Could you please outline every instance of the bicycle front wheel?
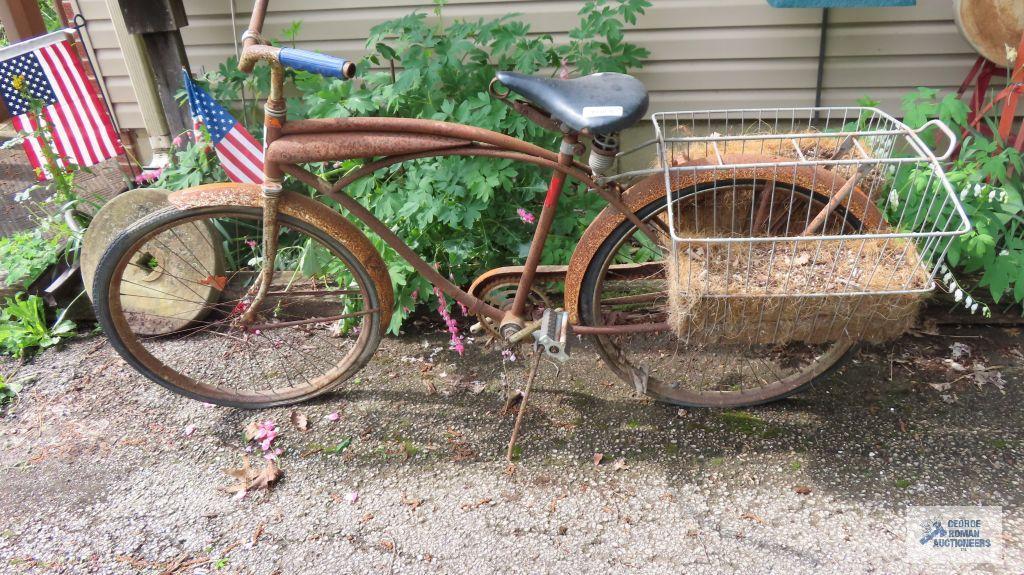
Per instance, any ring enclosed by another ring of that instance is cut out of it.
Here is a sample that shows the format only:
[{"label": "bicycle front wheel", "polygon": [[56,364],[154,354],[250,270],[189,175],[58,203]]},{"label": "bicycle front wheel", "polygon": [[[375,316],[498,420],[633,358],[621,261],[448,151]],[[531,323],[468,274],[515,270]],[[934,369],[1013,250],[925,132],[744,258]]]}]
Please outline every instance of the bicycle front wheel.
[{"label": "bicycle front wheel", "polygon": [[117,236],[101,258],[96,272],[93,295],[97,318],[116,351],[132,366],[153,381],[179,394],[214,404],[244,408],[263,408],[300,402],[336,387],[363,367],[380,343],[382,315],[377,287],[360,260],[322,229],[293,217],[280,213],[279,248],[270,289],[253,322],[244,326],[237,320],[252,298],[263,265],[262,208],[240,206],[219,206],[184,209],[169,207],[148,216]]}]

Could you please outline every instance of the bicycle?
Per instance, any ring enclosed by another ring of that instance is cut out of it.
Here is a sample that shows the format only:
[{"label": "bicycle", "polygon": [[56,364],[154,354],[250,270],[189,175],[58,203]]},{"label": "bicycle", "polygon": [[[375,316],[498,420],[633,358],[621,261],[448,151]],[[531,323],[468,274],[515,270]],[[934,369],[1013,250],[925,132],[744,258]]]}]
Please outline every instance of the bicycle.
[{"label": "bicycle", "polygon": [[[807,239],[831,250],[829,242],[904,241],[918,246],[898,263],[925,271],[894,285],[848,288],[854,296],[920,295],[934,289],[937,268],[950,238],[971,228],[932,151],[914,131],[878,110],[859,108],[726,111],[653,115],[656,137],[630,150],[620,150],[618,133],[642,120],[650,101],[641,82],[624,74],[598,74],[566,81],[499,71],[489,92],[530,120],[563,136],[557,153],[500,133],[471,126],[411,118],[287,119],[283,88],[286,67],[346,80],[356,75],[353,62],[312,52],[271,46],[260,37],[268,0],[256,0],[238,68],[249,73],[261,61],[271,67],[271,87],[265,106],[265,180],[263,185],[213,184],[172,193],[169,206],[135,223],[110,243],[96,271],[93,291],[97,319],[117,351],[134,368],[170,390],[201,401],[243,408],[262,408],[299,402],[337,388],[368,363],[389,323],[395,301],[388,270],[373,243],[355,225],[325,204],[281,187],[286,174],[336,202],[495,335],[510,344],[533,337],[541,353],[563,361],[573,336],[588,336],[607,367],[639,393],[683,406],[739,407],[766,403],[798,392],[836,367],[862,334],[846,329],[856,314],[833,312],[826,337],[792,341],[778,335],[781,326],[829,321],[824,311],[775,321],[773,338],[762,309],[754,338],[696,337],[715,333],[711,323],[683,325],[668,312],[675,294],[665,283],[683,260],[690,266],[717,246],[727,250],[727,269],[740,246],[770,246],[773,251]],[[389,227],[343,191],[348,185],[392,165],[423,158],[456,155],[512,159],[551,169],[552,175],[525,264],[487,271],[464,291],[422,259]],[[580,182],[608,203],[587,229],[567,265],[540,265],[541,254],[568,177]],[[907,220],[890,227],[871,173],[897,179],[924,169],[940,213],[951,212],[944,226]],[[300,164],[362,157],[367,163],[331,183],[307,171]],[[657,167],[612,174],[616,159],[655,147]],[[554,310],[539,283],[563,284],[563,304]],[[733,297],[728,273],[724,292],[702,289],[700,296]],[[751,126],[774,125],[772,135],[754,138]],[[828,114],[822,132],[810,129],[816,114]],[[725,136],[710,130],[724,113]],[[895,154],[896,143],[914,152],[904,158]]]}]

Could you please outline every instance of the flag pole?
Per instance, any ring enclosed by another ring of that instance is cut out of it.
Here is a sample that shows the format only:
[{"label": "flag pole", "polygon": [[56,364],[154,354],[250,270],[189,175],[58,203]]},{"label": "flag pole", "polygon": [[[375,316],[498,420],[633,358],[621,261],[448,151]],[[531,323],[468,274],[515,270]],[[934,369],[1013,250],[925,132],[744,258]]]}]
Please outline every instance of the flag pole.
[{"label": "flag pole", "polygon": [[[72,27],[78,40],[82,45],[85,59],[100,90],[100,94],[107,112],[116,131],[118,139],[122,139],[122,132],[117,118],[110,102],[110,98],[103,90],[100,84],[101,80],[88,49],[86,49],[86,45],[82,29],[86,27],[87,21],[82,14],[76,13],[71,19]],[[138,175],[127,151],[127,148],[122,141],[122,153],[119,155],[124,158],[132,176],[129,183],[130,188],[135,187],[134,178]]]}]

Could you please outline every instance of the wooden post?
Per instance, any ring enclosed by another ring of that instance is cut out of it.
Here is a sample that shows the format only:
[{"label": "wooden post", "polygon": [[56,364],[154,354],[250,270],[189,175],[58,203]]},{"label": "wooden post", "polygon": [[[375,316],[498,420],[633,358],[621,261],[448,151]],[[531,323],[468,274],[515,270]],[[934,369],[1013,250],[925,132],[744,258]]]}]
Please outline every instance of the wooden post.
[{"label": "wooden post", "polygon": [[188,24],[182,0],[118,0],[128,33],[140,35],[150,62],[157,94],[162,106],[170,134],[178,135],[192,128],[188,110],[179,106],[174,97],[175,93],[182,88],[181,70],[189,68],[184,46],[179,29]]},{"label": "wooden post", "polygon": [[47,33],[38,4],[38,0],[2,0],[0,4],[0,22],[2,22],[8,39],[11,44]]},{"label": "wooden post", "polygon": [[[10,43],[14,43],[47,33],[38,4],[38,0],[2,0],[0,4],[0,21]],[[0,105],[0,122],[8,120],[9,116],[5,106]]]}]

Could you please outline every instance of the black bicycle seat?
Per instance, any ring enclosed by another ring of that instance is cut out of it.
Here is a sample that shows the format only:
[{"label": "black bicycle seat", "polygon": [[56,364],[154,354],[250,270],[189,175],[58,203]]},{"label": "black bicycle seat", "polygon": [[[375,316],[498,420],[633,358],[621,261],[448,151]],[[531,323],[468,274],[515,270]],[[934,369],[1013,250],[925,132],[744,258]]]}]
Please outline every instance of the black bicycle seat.
[{"label": "black bicycle seat", "polygon": [[632,76],[616,73],[598,73],[579,78],[564,80],[501,71],[496,74],[498,81],[509,89],[549,112],[554,118],[563,122],[577,132],[585,129],[594,134],[617,132],[634,124],[641,119],[647,110],[649,103],[648,92],[641,82]]}]

